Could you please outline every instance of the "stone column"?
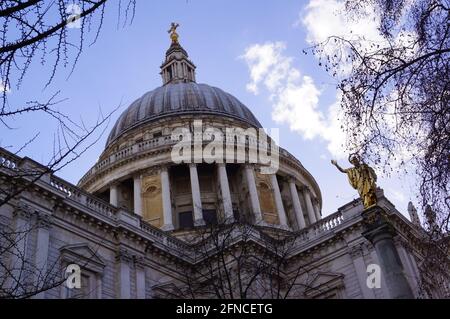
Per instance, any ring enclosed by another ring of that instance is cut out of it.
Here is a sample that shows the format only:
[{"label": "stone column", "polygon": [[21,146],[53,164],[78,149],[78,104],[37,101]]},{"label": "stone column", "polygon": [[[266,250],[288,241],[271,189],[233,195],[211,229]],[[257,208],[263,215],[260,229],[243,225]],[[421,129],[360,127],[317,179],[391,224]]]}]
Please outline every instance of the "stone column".
[{"label": "stone column", "polygon": [[146,297],[146,293],[145,288],[146,284],[145,267],[144,258],[142,257],[136,257],[134,261],[135,265],[136,273],[136,298],[139,299],[145,299]]},{"label": "stone column", "polygon": [[258,223],[262,221],[262,215],[257,190],[254,172],[254,168],[250,165],[246,165],[244,169],[245,171],[246,180],[249,191],[250,198],[252,209],[252,211],[255,217],[255,223]]},{"label": "stone column", "polygon": [[[50,233],[51,219],[50,215],[43,213],[39,213],[38,219],[37,230],[36,244],[35,263],[37,271],[35,281],[36,287],[40,288],[42,284],[43,279],[47,274],[47,268],[49,245],[49,237]],[[41,292],[33,297],[34,298],[40,299],[44,298],[45,292]]]},{"label": "stone column", "polygon": [[388,290],[391,298],[396,299],[408,299],[415,298],[405,276],[399,255],[395,246],[393,238],[396,234],[395,230],[388,220],[388,217],[384,209],[378,206],[373,206],[362,211],[363,222],[365,230],[362,235],[371,242],[374,246],[379,260],[382,273],[385,277]]},{"label": "stone column", "polygon": [[313,199],[313,205],[316,218],[316,221],[319,221],[321,219],[320,208],[320,207],[318,199],[314,198],[316,199]]},{"label": "stone column", "polygon": [[163,225],[162,229],[168,231],[175,229],[173,225],[172,210],[171,195],[170,188],[170,184],[168,172],[168,168],[164,166],[161,169],[160,173],[161,183],[161,187],[163,206]]},{"label": "stone column", "polygon": [[289,185],[293,206],[294,210],[298,224],[299,229],[302,229],[306,227],[306,224],[304,218],[303,213],[300,202],[297,189],[294,178],[290,178],[289,181]]},{"label": "stone column", "polygon": [[308,217],[310,222],[310,224],[312,224],[316,222],[316,216],[314,210],[312,201],[309,189],[306,187],[304,187],[303,190],[303,194],[305,199]]},{"label": "stone column", "polygon": [[224,163],[217,163],[219,180],[221,191],[221,195],[222,199],[225,218],[226,221],[233,221],[234,217],[233,216],[233,210],[230,191],[229,187],[229,183],[226,168],[226,164]]},{"label": "stone column", "polygon": [[134,213],[140,216],[142,216],[142,206],[141,187],[141,176],[139,175],[137,176],[135,176],[133,180],[134,181],[133,186],[134,184]]},{"label": "stone column", "polygon": [[198,177],[197,167],[195,163],[190,163],[189,166],[191,186],[192,198],[193,209],[194,217],[194,225],[196,226],[205,224],[203,218],[201,195]]},{"label": "stone column", "polygon": [[131,296],[130,273],[130,267],[131,257],[127,251],[121,249],[116,256],[116,260],[118,264],[118,269],[117,278],[118,276],[117,285],[117,297],[120,299],[129,299]]},{"label": "stone column", "polygon": [[282,199],[276,174],[272,174],[271,177],[271,182],[273,190],[275,202],[278,213],[280,224],[281,226],[286,227],[287,227],[287,219],[285,210],[283,204]]},{"label": "stone column", "polygon": [[118,206],[118,185],[116,184],[111,184],[110,189],[110,204],[114,206]]}]

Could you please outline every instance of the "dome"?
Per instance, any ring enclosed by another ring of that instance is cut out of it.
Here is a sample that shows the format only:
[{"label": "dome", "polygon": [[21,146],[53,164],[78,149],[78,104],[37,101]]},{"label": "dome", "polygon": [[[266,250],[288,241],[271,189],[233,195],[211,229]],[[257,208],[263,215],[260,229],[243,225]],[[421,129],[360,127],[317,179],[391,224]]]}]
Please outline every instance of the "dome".
[{"label": "dome", "polygon": [[[172,27],[172,42],[161,67],[162,86],[146,93],[136,100],[120,115],[109,136],[105,148],[98,161],[79,181],[79,185],[87,191],[107,200],[114,206],[124,208],[140,216],[142,222],[167,231],[173,231],[182,237],[198,226],[229,220],[240,220],[274,228],[297,230],[314,223],[320,218],[321,195],[319,187],[312,176],[293,155],[260,135],[255,139],[251,138],[245,128],[262,129],[261,124],[247,107],[232,95],[216,87],[196,82],[196,67],[188,58],[187,52],[179,45],[175,23]],[[223,142],[231,141],[221,153],[218,145],[208,141],[216,141],[216,136],[202,140],[201,148],[196,148],[195,141],[200,135],[194,124],[195,119],[206,119],[210,127],[226,133]],[[188,127],[194,144],[183,144],[182,161],[177,159],[177,141],[172,139],[172,132],[179,126]],[[242,129],[246,147],[234,147],[238,132],[228,133],[230,126]],[[265,143],[270,143],[270,155],[261,157],[251,154],[260,154]],[[288,206],[289,220],[282,202],[291,202],[291,198],[296,204]],[[201,161],[196,160],[200,149]],[[307,214],[303,214],[302,206]]]},{"label": "dome", "polygon": [[130,105],[121,115],[115,124],[107,140],[106,147],[124,133],[138,126],[164,117],[184,115],[185,114],[206,114],[224,116],[240,120],[254,127],[261,127],[261,125],[249,109],[235,97],[218,88],[210,86],[206,84],[200,84],[193,82],[180,82],[176,83],[168,83],[145,94]]}]

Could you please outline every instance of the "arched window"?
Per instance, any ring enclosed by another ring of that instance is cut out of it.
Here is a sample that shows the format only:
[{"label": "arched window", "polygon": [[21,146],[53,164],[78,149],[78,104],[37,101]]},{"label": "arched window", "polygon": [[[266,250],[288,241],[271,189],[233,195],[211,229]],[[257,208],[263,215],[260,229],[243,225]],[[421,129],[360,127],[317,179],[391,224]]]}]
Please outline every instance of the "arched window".
[{"label": "arched window", "polygon": [[163,225],[163,214],[162,199],[161,186],[159,182],[153,178],[148,183],[144,177],[143,194],[142,192],[143,208],[143,219],[154,226],[159,227]]}]

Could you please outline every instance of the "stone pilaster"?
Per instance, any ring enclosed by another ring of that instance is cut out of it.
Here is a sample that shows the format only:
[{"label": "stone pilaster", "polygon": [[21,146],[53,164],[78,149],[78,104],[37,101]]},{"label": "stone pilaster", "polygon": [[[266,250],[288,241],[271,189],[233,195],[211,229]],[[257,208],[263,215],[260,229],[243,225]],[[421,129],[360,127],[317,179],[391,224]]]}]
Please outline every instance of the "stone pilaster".
[{"label": "stone pilaster", "polygon": [[129,299],[131,296],[131,291],[130,276],[131,272],[130,269],[130,265],[132,258],[128,251],[124,249],[120,249],[116,255],[116,261],[118,266],[117,281],[117,297],[120,299]]},{"label": "stone pilaster", "polygon": [[137,299],[145,299],[146,297],[146,285],[145,266],[144,257],[140,256],[134,256],[134,258],[133,258],[136,271],[136,295]]},{"label": "stone pilaster", "polygon": [[[37,272],[35,274],[35,283],[36,287],[40,287],[44,283],[45,285],[45,280],[47,273],[47,268],[49,245],[50,229],[52,222],[52,218],[49,214],[45,213],[39,212],[37,218],[37,230],[35,259],[35,263]],[[45,292],[41,292],[33,297],[35,298],[44,298]]]},{"label": "stone pilaster", "polygon": [[373,288],[372,289],[367,286],[367,266],[364,260],[364,251],[362,245],[358,245],[351,247],[349,247],[349,251],[355,270],[358,280],[359,285],[364,299],[375,299],[376,297]]},{"label": "stone pilaster", "polygon": [[392,226],[384,209],[378,206],[374,206],[365,209],[362,213],[364,228],[362,235],[374,245],[382,273],[386,280],[385,280],[391,299],[407,299],[414,298],[414,296],[405,275],[402,264],[393,239],[396,234],[394,227]]},{"label": "stone pilaster", "polygon": [[406,274],[407,274],[407,278],[411,288],[416,295],[418,292],[418,283],[420,280],[420,275],[416,270],[414,266],[414,257],[410,248],[407,243],[400,239],[400,237],[393,239],[396,246],[403,266]]},{"label": "stone pilaster", "polygon": [[13,214],[14,235],[13,233],[15,244],[11,249],[7,249],[11,252],[10,263],[11,276],[9,276],[5,286],[11,288],[19,295],[22,291],[22,285],[24,282],[24,267],[27,256],[26,252],[27,250],[27,243],[31,227],[30,229],[31,208],[30,206],[19,203]]}]

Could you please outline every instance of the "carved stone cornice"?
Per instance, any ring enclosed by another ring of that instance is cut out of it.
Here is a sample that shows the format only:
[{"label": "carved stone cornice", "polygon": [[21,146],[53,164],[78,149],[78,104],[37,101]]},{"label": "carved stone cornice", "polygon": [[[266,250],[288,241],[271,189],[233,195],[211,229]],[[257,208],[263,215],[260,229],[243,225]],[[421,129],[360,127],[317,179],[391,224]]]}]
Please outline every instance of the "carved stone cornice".
[{"label": "carved stone cornice", "polygon": [[312,195],[310,190],[309,187],[303,184],[298,187],[298,188],[300,192],[304,193],[308,193],[310,196],[312,200]]},{"label": "carved stone cornice", "polygon": [[146,265],[145,260],[145,258],[143,256],[135,255],[133,257],[133,262],[135,267],[137,268],[144,269]]},{"label": "carved stone cornice", "polygon": [[[296,184],[296,180],[298,180],[292,175],[288,175],[286,178],[286,179],[288,183],[292,183]],[[297,185],[295,185],[298,187],[301,187]]]},{"label": "carved stone cornice", "polygon": [[395,245],[401,247],[406,251],[410,253],[411,253],[415,250],[412,248],[416,245],[415,244],[414,242],[409,242],[404,238],[401,236],[397,236],[393,239]]},{"label": "carved stone cornice", "polygon": [[22,219],[29,220],[32,214],[33,210],[31,206],[27,204],[20,202],[16,205],[15,209],[13,213],[13,217]]},{"label": "carved stone cornice", "polygon": [[357,259],[355,258],[362,257],[364,254],[364,252],[362,244],[360,244],[358,245],[352,246],[348,248],[348,251],[352,259]]},{"label": "carved stone cornice", "polygon": [[37,215],[37,225],[39,228],[50,229],[53,223],[53,218],[50,214],[39,211],[36,211]]},{"label": "carved stone cornice", "polygon": [[118,252],[116,254],[115,258],[117,262],[126,262],[128,263],[132,261],[133,259],[133,258],[132,254],[128,250],[124,248],[120,248]]},{"label": "carved stone cornice", "polygon": [[311,197],[311,198],[313,205],[321,206],[320,205],[320,204],[319,200],[315,197]]},{"label": "carved stone cornice", "polygon": [[363,222],[364,226],[369,229],[374,229],[378,227],[386,226],[394,231],[388,215],[384,209],[378,206],[373,206],[364,210],[362,214]]},{"label": "carved stone cornice", "polygon": [[155,165],[150,167],[149,167],[143,170],[142,171],[142,177],[149,176],[160,174],[161,171],[163,170],[167,170],[168,168],[168,166],[166,165]]}]

